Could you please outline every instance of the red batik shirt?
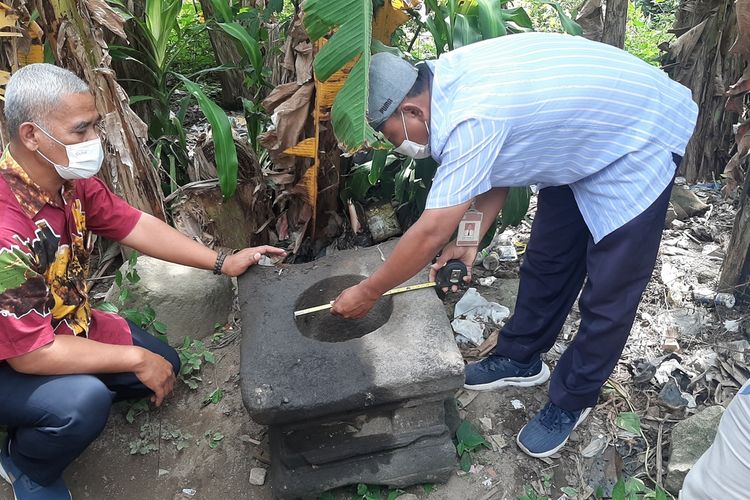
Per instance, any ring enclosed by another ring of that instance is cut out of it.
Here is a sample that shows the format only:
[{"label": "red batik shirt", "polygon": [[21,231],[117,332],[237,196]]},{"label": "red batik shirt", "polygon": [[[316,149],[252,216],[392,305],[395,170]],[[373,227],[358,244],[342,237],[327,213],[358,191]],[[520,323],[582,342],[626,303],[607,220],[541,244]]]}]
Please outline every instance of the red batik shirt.
[{"label": "red batik shirt", "polygon": [[132,344],[129,326],[120,316],[91,309],[88,298],[89,285],[86,281],[93,233],[118,242],[127,236],[139,220],[141,213],[116,196],[97,178],[65,182],[62,189],[63,207],[36,185],[6,150],[0,161],[0,360],[23,355],[51,342],[56,334],[73,334],[104,343],[127,345]]}]

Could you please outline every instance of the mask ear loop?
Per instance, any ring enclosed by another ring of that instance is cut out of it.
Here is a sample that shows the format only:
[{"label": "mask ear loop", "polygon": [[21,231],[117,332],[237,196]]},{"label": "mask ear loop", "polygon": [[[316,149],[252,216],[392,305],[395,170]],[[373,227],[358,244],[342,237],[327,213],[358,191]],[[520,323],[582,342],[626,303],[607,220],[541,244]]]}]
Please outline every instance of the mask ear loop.
[{"label": "mask ear loop", "polygon": [[401,113],[402,121],[407,142],[409,140],[410,140],[408,136],[408,132],[406,127],[404,114],[402,109],[400,112]]}]

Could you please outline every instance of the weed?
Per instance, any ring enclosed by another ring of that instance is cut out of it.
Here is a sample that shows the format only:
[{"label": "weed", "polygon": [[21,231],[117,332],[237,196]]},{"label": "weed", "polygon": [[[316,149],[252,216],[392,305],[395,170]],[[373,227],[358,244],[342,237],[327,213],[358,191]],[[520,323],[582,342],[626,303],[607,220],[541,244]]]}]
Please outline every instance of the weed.
[{"label": "weed", "polygon": [[107,312],[115,313],[132,322],[141,328],[147,331],[166,343],[166,324],[156,320],[156,313],[149,303],[145,303],[142,308],[125,308],[125,304],[132,295],[132,286],[138,283],[141,279],[137,271],[137,267],[138,252],[132,251],[128,259],[127,268],[124,274],[119,270],[115,273],[115,283],[119,290],[119,294],[117,300],[118,304],[114,304],[110,302],[102,302],[95,307],[98,309]]},{"label": "weed", "polygon": [[141,414],[145,413],[149,411],[149,398],[143,398],[136,400],[132,400],[129,405],[128,410],[125,416],[127,422],[131,424],[134,423],[136,417]]},{"label": "weed", "polygon": [[220,432],[214,432],[209,430],[205,435],[205,437],[208,443],[209,448],[214,449],[218,447],[220,443],[224,438],[224,435]]},{"label": "weed", "polygon": [[461,467],[465,472],[469,471],[473,462],[472,453],[481,447],[490,448],[487,442],[481,434],[480,435],[468,420],[463,420],[459,426],[456,432],[457,443],[456,447],[460,460]]},{"label": "weed", "polygon": [[667,500],[667,495],[664,489],[657,485],[655,490],[648,488],[639,478],[631,477],[626,480],[620,479],[615,485],[612,491],[612,500]]},{"label": "weed", "polygon": [[185,433],[180,429],[168,426],[164,426],[158,422],[148,421],[141,425],[139,435],[139,437],[129,442],[129,452],[132,456],[136,454],[145,455],[158,450],[158,440],[170,442],[176,447],[177,452],[187,448],[192,437],[189,433]]},{"label": "weed", "polygon": [[181,362],[181,368],[178,377],[187,385],[192,389],[196,389],[202,380],[200,373],[204,362],[212,364],[216,364],[215,356],[205,345],[202,341],[190,339],[189,337],[185,337],[182,346],[177,349]]},{"label": "weed", "polygon": [[525,488],[525,492],[523,496],[519,497],[519,500],[549,500],[549,497],[547,495],[539,494],[536,491],[532,486],[526,484]]},{"label": "weed", "polygon": [[385,494],[385,500],[394,500],[406,492],[399,489],[388,489],[377,486],[369,485],[361,483],[357,485],[355,498],[358,500],[381,500]]},{"label": "weed", "polygon": [[206,406],[210,404],[218,404],[222,400],[223,396],[223,392],[221,388],[217,388],[212,392],[208,396],[203,402],[203,406]]}]

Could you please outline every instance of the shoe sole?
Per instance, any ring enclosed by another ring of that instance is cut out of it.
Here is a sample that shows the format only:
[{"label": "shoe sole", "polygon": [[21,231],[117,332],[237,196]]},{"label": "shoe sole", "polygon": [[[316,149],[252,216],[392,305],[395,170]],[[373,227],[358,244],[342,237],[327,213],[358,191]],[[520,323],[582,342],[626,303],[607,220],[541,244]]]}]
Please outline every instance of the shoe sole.
[{"label": "shoe sole", "polygon": [[[10,485],[12,490],[13,490],[13,484],[7,472],[4,468],[1,462],[0,463],[0,477],[1,477]],[[68,493],[70,500],[72,500],[72,494],[69,490]],[[15,495],[15,491],[13,491],[14,499],[14,500],[18,500],[17,496]]]},{"label": "shoe sole", "polygon": [[510,377],[497,380],[489,383],[472,385],[464,384],[465,389],[477,391],[485,391],[503,388],[506,387],[529,387],[543,384],[549,379],[550,375],[549,367],[544,363],[542,363],[542,367],[539,373],[530,377]]},{"label": "shoe sole", "polygon": [[[519,432],[516,439],[516,443],[521,450],[528,455],[535,458],[545,458],[555,454],[566,444],[569,439],[569,435],[559,446],[545,452],[538,453],[534,453],[527,449],[520,441],[520,436],[526,426],[524,426]],[[581,414],[571,432],[577,428],[588,416],[592,408],[586,408]]]}]

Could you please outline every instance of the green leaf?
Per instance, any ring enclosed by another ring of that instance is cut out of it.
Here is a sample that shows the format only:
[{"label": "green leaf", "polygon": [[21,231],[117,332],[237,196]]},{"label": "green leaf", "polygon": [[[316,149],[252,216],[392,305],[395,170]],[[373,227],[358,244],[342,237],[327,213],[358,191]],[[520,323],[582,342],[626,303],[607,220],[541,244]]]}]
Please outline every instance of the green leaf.
[{"label": "green leaf", "polygon": [[625,484],[623,479],[619,479],[615,485],[612,491],[612,500],[626,500],[625,493]]},{"label": "green leaf", "polygon": [[476,0],[465,5],[473,4],[474,8],[470,11],[478,18],[478,26],[481,37],[485,40],[506,35],[507,31],[505,23],[506,18],[502,8],[503,0]]},{"label": "green leaf", "polygon": [[118,298],[120,303],[125,303],[125,301],[129,298],[130,294],[130,290],[127,288],[122,288],[120,291],[119,296]]},{"label": "green leaf", "polygon": [[428,483],[427,484],[423,484],[423,489],[425,493],[429,494],[433,492],[436,488],[434,484]]},{"label": "green leaf", "polygon": [[661,487],[658,484],[655,491],[656,495],[655,499],[658,500],[667,500],[667,494],[665,490]]},{"label": "green leaf", "polygon": [[502,226],[517,226],[522,222],[528,211],[531,195],[531,190],[527,187],[514,187],[509,189],[505,204],[502,210],[501,219]]},{"label": "green leaf", "polygon": [[[381,149],[373,150],[373,158],[372,158],[370,171],[368,176],[369,184],[373,186],[377,184],[389,158],[388,151]],[[391,163],[395,157],[395,156],[391,156],[392,158]]]},{"label": "green leaf", "polygon": [[367,107],[369,87],[369,72],[372,25],[372,0],[338,0],[334,2],[326,0],[306,0],[303,5],[304,14],[304,23],[311,40],[317,40],[336,27],[336,31],[315,57],[314,70],[318,80],[325,81],[351,61],[359,57],[334,102],[331,113],[334,133],[344,151],[353,152],[365,147],[379,145],[381,142],[367,121]]},{"label": "green leaf", "polygon": [[361,496],[364,496],[369,493],[369,490],[367,485],[361,483],[357,485],[357,494]]},{"label": "green leaf", "polygon": [[135,309],[127,309],[120,312],[120,315],[139,326],[143,326],[145,323],[143,314],[139,311]]},{"label": "green leaf", "polygon": [[641,435],[641,428],[640,419],[639,415],[633,412],[622,412],[617,415],[615,421],[615,425],[620,428],[633,434],[637,435]]},{"label": "green leaf", "polygon": [[133,251],[132,251],[129,256],[128,263],[129,268],[133,268],[137,265],[138,253],[139,252]]},{"label": "green leaf", "polygon": [[204,401],[205,404],[217,404],[222,400],[223,396],[223,392],[220,388],[216,388],[213,392],[212,391]]},{"label": "green leaf", "polygon": [[133,95],[135,96],[130,96],[129,101],[129,105],[132,105],[139,102],[156,100],[154,97],[146,95]]},{"label": "green leaf", "polygon": [[480,446],[488,444],[482,435],[478,433],[468,420],[463,420],[456,431],[456,437],[459,443],[463,443],[465,448],[470,451],[475,449]]},{"label": "green leaf", "polygon": [[213,352],[209,351],[204,351],[203,356],[206,362],[213,364],[215,364],[215,356]]},{"label": "green leaf", "polygon": [[233,20],[233,14],[230,6],[228,0],[210,0],[214,13],[214,17],[221,23],[229,22]]},{"label": "green leaf", "polygon": [[482,40],[482,36],[477,28],[473,26],[468,17],[462,14],[458,14],[455,16],[454,37],[454,48],[459,48],[476,42]]},{"label": "green leaf", "polygon": [[237,181],[238,160],[230,123],[226,114],[219,106],[206,96],[199,86],[186,78],[178,75],[183,82],[186,88],[197,100],[201,109],[211,125],[215,149],[216,166],[219,178],[220,189],[225,199],[230,198],[236,192]]},{"label": "green leaf", "polygon": [[167,331],[167,328],[165,324],[159,321],[153,321],[152,325],[151,325],[156,332],[162,335],[165,335]]},{"label": "green leaf", "polygon": [[565,12],[564,10],[558,3],[549,1],[544,1],[541,3],[549,5],[553,7],[557,13],[561,24],[565,32],[572,35],[579,36],[583,34],[583,30],[581,26],[570,18]]},{"label": "green leaf", "polygon": [[115,305],[110,302],[102,302],[95,306],[96,310],[97,309],[105,312],[118,314],[119,310]]},{"label": "green leaf", "polygon": [[405,493],[404,492],[403,490],[398,489],[396,490],[389,490],[388,492],[387,499],[385,500],[394,500]]},{"label": "green leaf", "polygon": [[504,23],[513,22],[517,27],[529,30],[533,30],[533,23],[525,9],[522,7],[516,7],[518,8],[504,9],[501,11]]},{"label": "green leaf", "polygon": [[460,461],[460,465],[461,469],[465,472],[469,472],[471,468],[472,462],[472,457],[470,452],[467,452],[462,455],[461,456]]},{"label": "green leaf", "polygon": [[257,75],[261,75],[263,70],[263,58],[258,40],[252,37],[244,27],[238,23],[219,23],[220,28],[237,41],[244,52],[244,56],[249,61]]}]

